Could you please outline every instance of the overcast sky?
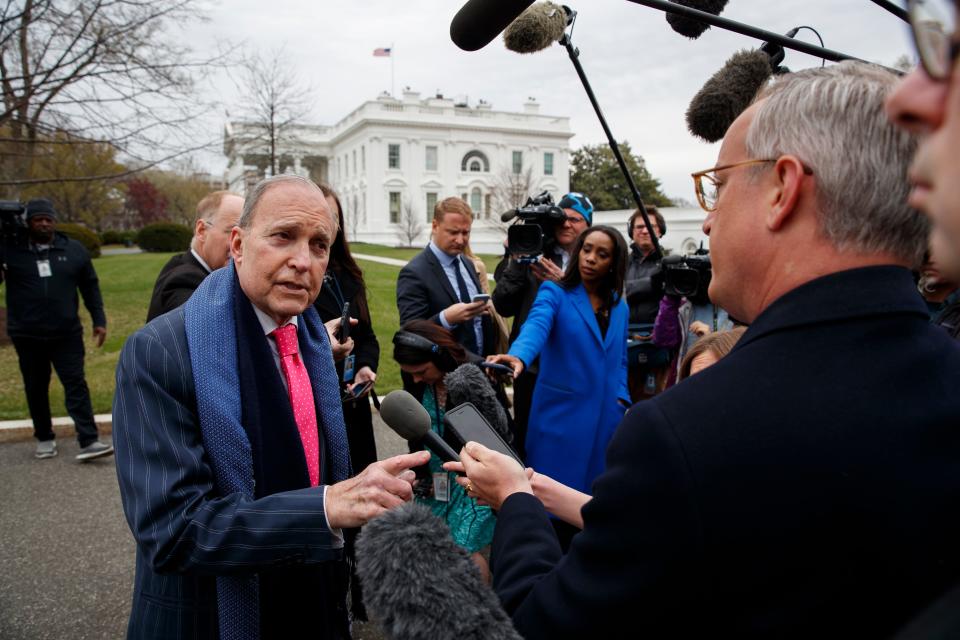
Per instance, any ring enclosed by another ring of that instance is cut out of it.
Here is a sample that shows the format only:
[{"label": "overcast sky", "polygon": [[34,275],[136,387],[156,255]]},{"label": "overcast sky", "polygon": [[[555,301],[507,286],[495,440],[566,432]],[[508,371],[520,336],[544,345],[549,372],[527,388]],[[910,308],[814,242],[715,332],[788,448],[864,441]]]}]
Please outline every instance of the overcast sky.
[{"label": "overcast sky", "polygon": [[[467,96],[472,105],[480,98],[492,103],[494,109],[519,111],[528,96],[536,97],[543,114],[570,116],[572,149],[606,140],[564,48],[557,44],[536,54],[522,56],[506,50],[500,37],[478,52],[460,51],[449,38],[449,21],[464,2],[445,0],[268,0],[224,0],[210,8],[208,23],[188,27],[187,37],[199,51],[216,40],[230,39],[248,50],[266,52],[283,46],[301,80],[318,88],[310,119],[314,124],[333,124],[360,104],[391,88],[391,59],[371,56],[376,47],[392,47],[396,93],[408,85],[425,97],[439,91],[448,97]],[[684,115],[688,102],[704,83],[736,50],[760,46],[755,40],[713,27],[694,42],[671,31],[662,12],[623,0],[576,0],[568,5],[579,12],[573,39],[581,53],[580,59],[615,137],[629,141],[669,196],[693,200],[690,172],[713,166],[719,146],[698,142],[686,131]],[[828,48],[890,66],[903,53],[915,58],[905,24],[869,0],[731,0],[722,16],[781,33],[801,24],[818,29]],[[784,64],[794,70],[819,65],[820,60],[789,50]],[[239,99],[231,82],[215,82],[215,92],[228,106]],[[225,160],[214,158],[204,161],[214,170],[222,170]],[[804,29],[797,38],[816,42],[815,35]]]}]

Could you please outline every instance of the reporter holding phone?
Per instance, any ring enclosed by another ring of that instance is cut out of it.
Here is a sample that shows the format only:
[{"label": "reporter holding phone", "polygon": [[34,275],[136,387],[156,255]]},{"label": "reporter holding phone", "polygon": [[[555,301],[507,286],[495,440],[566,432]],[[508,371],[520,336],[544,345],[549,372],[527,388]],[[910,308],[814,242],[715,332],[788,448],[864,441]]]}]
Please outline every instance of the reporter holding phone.
[{"label": "reporter holding phone", "polygon": [[[457,342],[450,331],[428,320],[415,320],[405,324],[394,336],[394,358],[412,383],[408,390],[421,404],[431,417],[431,428],[457,450],[461,446],[445,431],[444,418],[447,411],[453,408],[448,401],[444,376],[463,364],[482,361]],[[478,505],[455,480],[455,475],[444,471],[439,457],[432,453],[428,466],[415,469],[419,480],[415,495],[418,502],[425,505],[448,525],[454,542],[467,551],[485,579],[489,581],[489,567],[481,552],[491,543],[496,520],[489,507]],[[506,412],[506,398],[499,386],[490,381],[497,394],[497,399]]]},{"label": "reporter holding phone", "polygon": [[[519,334],[507,354],[489,356],[487,360],[512,366],[516,377],[539,357],[540,370],[533,393],[525,445],[527,465],[578,491],[589,493],[592,482],[604,470],[606,447],[629,404],[627,384],[626,342],[629,311],[622,295],[627,258],[626,242],[617,230],[607,226],[594,226],[582,232],[575,243],[567,269],[558,283],[547,281],[543,283]],[[553,520],[563,548],[567,547],[577,529],[558,520]]]},{"label": "reporter holding phone", "polygon": [[[378,460],[373,429],[370,396],[379,362],[380,347],[372,325],[362,272],[351,254],[345,231],[343,211],[338,196],[328,185],[320,184],[321,189],[332,211],[336,213],[339,225],[337,236],[330,248],[330,258],[323,284],[314,305],[329,331],[334,334],[331,340],[337,372],[346,399],[342,405],[352,467],[355,472]],[[358,582],[354,576],[351,582],[352,612],[355,619],[366,620]],[[341,341],[341,324],[344,307],[348,304],[349,337]],[[352,542],[359,530],[346,530],[348,551],[352,553]],[[353,391],[367,389],[352,398]]]}]

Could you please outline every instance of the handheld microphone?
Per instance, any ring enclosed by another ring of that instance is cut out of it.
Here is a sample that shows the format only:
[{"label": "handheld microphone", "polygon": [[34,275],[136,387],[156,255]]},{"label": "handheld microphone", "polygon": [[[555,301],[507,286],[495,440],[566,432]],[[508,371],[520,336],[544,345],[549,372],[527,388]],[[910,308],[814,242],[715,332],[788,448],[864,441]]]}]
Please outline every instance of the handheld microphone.
[{"label": "handheld microphone", "polygon": [[387,394],[381,401],[380,414],[385,423],[395,432],[406,440],[425,447],[435,454],[444,462],[460,461],[459,455],[435,432],[431,430],[431,420],[429,415],[420,403],[409,393],[403,390],[394,390]]},{"label": "handheld microphone", "polygon": [[453,42],[461,49],[467,51],[477,51],[488,44],[528,7],[532,4],[533,0],[468,0],[453,18],[450,27],[450,35]]},{"label": "handheld microphone", "polygon": [[364,603],[389,640],[418,640],[424,638],[455,638],[459,640],[521,640],[492,590],[482,583],[478,570],[465,550],[455,544],[445,523],[433,515],[427,507],[414,503],[407,503],[374,519],[365,525],[356,543],[357,572],[364,589]]},{"label": "handheld microphone", "polygon": [[[666,20],[674,31],[691,39],[696,39],[710,28],[709,24],[684,16],[667,13]],[[726,6],[728,0],[669,0],[675,4],[698,10],[718,16]]]},{"label": "handheld microphone", "polygon": [[533,53],[544,49],[556,42],[563,36],[571,18],[566,8],[548,1],[535,3],[523,12],[519,17],[509,24],[503,34],[504,44],[507,49],[522,54]]}]

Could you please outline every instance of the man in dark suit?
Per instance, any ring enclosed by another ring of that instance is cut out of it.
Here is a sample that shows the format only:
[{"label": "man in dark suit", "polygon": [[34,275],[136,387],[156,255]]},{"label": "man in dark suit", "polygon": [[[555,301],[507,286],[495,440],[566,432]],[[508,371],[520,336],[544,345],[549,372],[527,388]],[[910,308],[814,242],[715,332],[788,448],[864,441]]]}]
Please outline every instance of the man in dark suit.
[{"label": "man in dark suit", "polygon": [[148,310],[147,322],[184,304],[209,273],[224,266],[229,259],[231,231],[239,220],[243,206],[243,198],[227,191],[217,191],[207,195],[198,203],[194,234],[189,251],[173,256],[162,269],[157,278]]},{"label": "man in dark suit", "polygon": [[431,239],[429,246],[405,265],[398,276],[396,294],[401,325],[416,319],[428,319],[450,330],[457,341],[469,351],[478,355],[489,353],[493,342],[493,325],[489,316],[489,301],[472,302],[473,298],[482,292],[476,271],[470,260],[464,259],[463,252],[469,241],[473,212],[462,199],[451,197],[441,201],[435,206]]},{"label": "man in dark suit", "polygon": [[473,443],[463,453],[470,492],[501,508],[491,554],[494,586],[519,631],[527,638],[596,637],[887,637],[960,578],[960,471],[960,348],[940,329],[930,326],[909,270],[921,260],[929,230],[925,219],[906,205],[906,171],[914,141],[885,121],[882,105],[896,78],[880,69],[857,62],[780,76],[727,130],[715,168],[698,173],[698,199],[709,212],[703,228],[710,236],[714,271],[709,296],[751,325],[732,352],[719,363],[630,410],[607,449],[607,471],[592,486],[593,497],[582,509],[584,528],[562,557],[543,507],[520,467]]},{"label": "man in dark suit", "polygon": [[352,479],[339,390],[326,330],[312,306],[320,288],[338,225],[318,187],[298,176],[276,176],[255,186],[231,235],[232,262],[209,275],[185,305],[155,320],[129,338],[119,360],[113,416],[118,475],[125,514],[137,544],[135,585],[128,638],[298,638],[306,628],[319,638],[349,638],[342,528],[355,527],[412,497],[413,467],[429,459],[425,451],[374,463]]}]

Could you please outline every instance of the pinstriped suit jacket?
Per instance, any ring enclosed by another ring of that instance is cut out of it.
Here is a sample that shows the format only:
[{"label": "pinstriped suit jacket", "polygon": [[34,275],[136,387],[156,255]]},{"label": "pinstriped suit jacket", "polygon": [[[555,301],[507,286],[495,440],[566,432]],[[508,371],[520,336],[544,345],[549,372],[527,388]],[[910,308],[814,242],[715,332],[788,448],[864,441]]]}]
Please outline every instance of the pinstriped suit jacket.
[{"label": "pinstriped suit jacket", "polygon": [[184,327],[183,306],[156,319],[127,339],[117,369],[117,386],[113,409],[113,431],[118,476],[125,515],[137,543],[135,586],[128,638],[217,638],[215,576],[249,573],[276,566],[330,561],[341,558],[340,541],[327,529],[321,488],[295,490],[252,500],[238,494],[217,495],[212,474],[202,442],[197,412],[195,390]]}]

